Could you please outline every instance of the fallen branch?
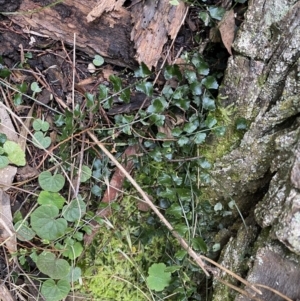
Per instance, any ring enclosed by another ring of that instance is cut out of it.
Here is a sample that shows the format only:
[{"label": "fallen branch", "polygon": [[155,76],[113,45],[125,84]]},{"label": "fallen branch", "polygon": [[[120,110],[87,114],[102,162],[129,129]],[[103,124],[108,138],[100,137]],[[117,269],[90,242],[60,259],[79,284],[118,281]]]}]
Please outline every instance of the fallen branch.
[{"label": "fallen branch", "polygon": [[86,131],[90,137],[101,149],[116,166],[126,177],[135,188],[139,192],[143,199],[149,206],[159,218],[162,223],[169,229],[173,236],[177,239],[180,244],[188,253],[195,261],[201,268],[206,275],[206,276],[210,276],[206,270],[205,265],[198,254],[192,249],[190,247],[186,241],[175,231],[173,227],[152,202],[147,195],[140,186],[125,169],[115,158],[97,138],[94,134],[89,131]]}]

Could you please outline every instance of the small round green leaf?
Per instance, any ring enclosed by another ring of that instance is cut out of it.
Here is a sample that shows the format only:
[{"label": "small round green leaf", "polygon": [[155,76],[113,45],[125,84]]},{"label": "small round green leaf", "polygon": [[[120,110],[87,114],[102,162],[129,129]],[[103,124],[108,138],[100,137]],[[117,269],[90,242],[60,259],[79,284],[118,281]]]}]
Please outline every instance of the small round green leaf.
[{"label": "small round green leaf", "polygon": [[176,76],[178,80],[182,80],[182,75],[178,65],[174,64],[175,65],[170,65],[165,68],[164,75],[165,79],[168,80]]},{"label": "small round green leaf", "polygon": [[222,203],[219,202],[214,205],[214,209],[215,211],[219,211],[223,209],[223,207]]},{"label": "small round green leaf", "polygon": [[67,221],[72,222],[79,220],[86,212],[86,205],[80,197],[79,197],[76,199],[72,200],[70,204],[64,206],[62,214]]},{"label": "small round green leaf", "polygon": [[66,201],[66,199],[58,193],[57,192],[41,191],[38,197],[38,200],[37,200],[40,205],[53,205],[57,207],[58,209],[62,209],[64,204]]},{"label": "small round green leaf", "polygon": [[45,171],[39,174],[38,180],[39,184],[43,190],[44,190],[52,192],[56,192],[60,191],[63,187],[65,183],[65,179],[62,175],[58,174],[52,176],[52,175],[49,171]]},{"label": "small round green leaf", "polygon": [[99,90],[99,98],[100,100],[104,100],[104,99],[108,98],[109,88],[106,86],[102,84],[100,84],[98,88]]},{"label": "small round green leaf", "polygon": [[197,96],[202,94],[201,83],[198,82],[198,81],[194,81],[196,82],[191,83],[190,87],[193,94],[193,95]]},{"label": "small round green leaf", "polygon": [[89,166],[83,165],[81,169],[80,182],[83,183],[87,181],[91,178],[92,174],[92,170],[88,167]]},{"label": "small round green leaf", "polygon": [[164,97],[159,97],[152,100],[152,104],[148,107],[147,112],[150,113],[161,113],[167,108],[168,104]]},{"label": "small round green leaf", "polygon": [[38,131],[34,133],[32,143],[37,147],[40,149],[44,149],[49,147],[51,143],[51,141],[50,137],[46,137],[44,133],[42,131]]},{"label": "small round green leaf", "polygon": [[236,129],[239,130],[246,130],[247,128],[247,120],[245,118],[241,117],[237,119],[236,122]]},{"label": "small round green leaf", "polygon": [[197,76],[196,72],[195,72],[191,70],[186,70],[185,72],[185,76],[188,81],[190,84],[196,81],[197,81]]},{"label": "small round green leaf", "polygon": [[33,82],[30,87],[31,87],[31,90],[36,93],[38,93],[42,91],[43,90],[39,87],[37,82]]},{"label": "small round green leaf", "polygon": [[26,163],[25,157],[25,153],[17,143],[12,141],[6,141],[3,146],[3,148],[5,152],[8,156],[9,161],[14,164],[18,166],[24,166]]},{"label": "small round green leaf", "polygon": [[76,242],[72,245],[69,245],[69,244],[65,247],[65,251],[63,253],[64,256],[69,258],[69,259],[73,260],[79,257],[81,254],[83,250],[83,247],[81,243],[80,242]]},{"label": "small round green leaf", "polygon": [[68,262],[65,260],[56,258],[54,254],[46,251],[44,251],[38,256],[37,261],[36,263],[39,270],[53,279],[60,279],[65,278],[68,274],[70,270],[70,266]]},{"label": "small round green leaf", "polygon": [[136,85],[136,90],[144,93],[148,96],[152,96],[153,92],[153,84],[150,82],[144,81],[146,82],[142,82]]},{"label": "small round green leaf", "polygon": [[113,88],[114,92],[119,92],[122,88],[122,82],[120,78],[118,76],[114,75],[110,75],[109,78],[109,79],[113,85]]},{"label": "small round green leaf", "polygon": [[206,244],[202,238],[201,237],[197,237],[192,239],[192,246],[194,250],[204,252],[202,253],[206,253],[207,252],[207,248]]},{"label": "small round green leaf", "polygon": [[194,140],[196,144],[200,144],[204,142],[206,138],[206,133],[198,133],[194,136]]},{"label": "small round green leaf", "polygon": [[41,131],[45,132],[48,131],[48,130],[50,126],[48,122],[40,119],[35,119],[37,120],[34,120],[32,125],[35,131]]},{"label": "small round green leaf", "polygon": [[0,77],[3,78],[10,77],[8,76],[12,73],[11,72],[9,69],[3,68],[4,69],[0,68]]},{"label": "small round green leaf", "polygon": [[190,141],[188,137],[183,136],[182,138],[181,136],[177,142],[179,146],[183,146],[189,143],[189,141]]},{"label": "small round green leaf", "polygon": [[0,168],[3,168],[9,165],[9,162],[8,157],[4,156],[0,156]]},{"label": "small round green leaf", "polygon": [[37,234],[40,238],[48,240],[54,240],[60,237],[65,234],[67,227],[67,221],[62,218],[57,218],[59,214],[59,209],[54,206],[48,206],[42,205],[35,210],[31,215],[31,224],[32,228]]},{"label": "small round green leaf", "polygon": [[151,72],[148,68],[144,63],[140,63],[142,64],[138,67],[140,68],[134,72],[136,78],[137,77],[141,77],[143,78],[148,76],[152,73]]},{"label": "small round green leaf", "polygon": [[204,75],[208,75],[209,73],[209,65],[207,64],[199,53],[195,53],[192,58],[192,62],[193,64],[196,68],[199,74]]},{"label": "small round green leaf", "polygon": [[208,13],[204,11],[198,13],[200,14],[198,15],[201,20],[203,21],[205,26],[208,26],[209,24],[210,18]]},{"label": "small round green leaf", "polygon": [[217,81],[216,81],[215,77],[211,76],[209,76],[205,77],[202,81],[202,84],[208,89],[218,89],[218,85],[219,86]]},{"label": "small round green leaf", "polygon": [[209,117],[208,115],[205,121],[206,126],[209,128],[211,128],[217,124],[217,119],[216,121],[215,117],[209,115]]},{"label": "small round green leaf", "polygon": [[0,143],[1,145],[5,143],[7,141],[7,137],[6,134],[2,133],[0,133]]},{"label": "small round green leaf", "polygon": [[13,101],[16,106],[18,106],[22,104],[23,103],[22,94],[20,93],[16,93],[13,98]]},{"label": "small round green leaf", "polygon": [[226,11],[224,8],[220,7],[219,7],[212,6],[208,8],[208,10],[212,18],[220,21],[223,17]]},{"label": "small round green leaf", "polygon": [[74,267],[76,268],[71,267],[69,274],[66,276],[66,280],[71,283],[76,281],[80,279],[82,273],[80,268],[78,267]]},{"label": "small round green leaf", "polygon": [[156,114],[152,114],[149,118],[151,121],[152,122],[157,126],[163,126],[165,121],[165,115]]},{"label": "small round green leaf", "polygon": [[99,197],[101,196],[102,192],[102,191],[101,187],[97,185],[93,185],[93,187],[91,189],[91,193]]},{"label": "small round green leaf", "polygon": [[29,241],[33,238],[34,238],[36,234],[29,226],[27,221],[18,221],[14,226],[15,229],[17,233],[17,238],[22,241]]},{"label": "small round green leaf", "polygon": [[163,263],[157,263],[159,264],[154,264],[150,267],[148,271],[149,275],[146,280],[148,285],[150,289],[157,291],[161,291],[167,286],[168,286],[171,280],[171,273],[165,271],[166,267],[167,266]]},{"label": "small round green leaf", "polygon": [[42,295],[46,298],[46,301],[57,301],[62,300],[67,296],[70,291],[71,288],[69,282],[65,280],[60,280],[56,282],[52,279],[48,279],[42,284],[41,291]]},{"label": "small round green leaf", "polygon": [[202,100],[203,108],[210,111],[214,111],[216,107],[215,105],[215,101],[207,96],[204,96]]},{"label": "small round green leaf", "polygon": [[94,65],[99,67],[99,66],[103,65],[104,61],[104,58],[103,57],[99,55],[95,55],[94,58],[93,63]]},{"label": "small round green leaf", "polygon": [[183,130],[188,133],[190,134],[191,133],[195,131],[198,127],[198,125],[194,122],[189,122],[185,124]]}]

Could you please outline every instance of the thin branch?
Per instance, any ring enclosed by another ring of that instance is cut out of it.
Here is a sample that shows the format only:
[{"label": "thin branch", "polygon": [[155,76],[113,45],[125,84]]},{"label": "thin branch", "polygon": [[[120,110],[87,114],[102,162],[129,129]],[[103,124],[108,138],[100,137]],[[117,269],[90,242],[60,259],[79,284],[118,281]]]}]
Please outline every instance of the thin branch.
[{"label": "thin branch", "polygon": [[97,138],[94,134],[89,131],[86,131],[90,137],[101,149],[116,166],[126,177],[130,182],[136,189],[140,194],[144,200],[159,218],[163,224],[167,227],[180,244],[188,253],[195,261],[201,268],[206,275],[206,276],[210,276],[206,270],[205,265],[198,254],[192,249],[190,247],[186,241],[175,231],[173,227],[152,202],[147,195],[140,186],[125,169],[115,158]]}]

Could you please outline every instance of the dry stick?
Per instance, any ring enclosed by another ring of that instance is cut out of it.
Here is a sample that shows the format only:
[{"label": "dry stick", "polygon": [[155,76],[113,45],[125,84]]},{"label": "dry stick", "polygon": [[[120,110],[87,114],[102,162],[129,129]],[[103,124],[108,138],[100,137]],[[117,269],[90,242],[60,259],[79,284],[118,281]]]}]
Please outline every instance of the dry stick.
[{"label": "dry stick", "polygon": [[210,276],[206,270],[205,265],[199,256],[195,251],[191,249],[187,242],[177,233],[169,222],[165,218],[156,207],[138,184],[125,169],[115,158],[97,138],[94,134],[89,131],[86,131],[90,137],[101,149],[109,158],[116,166],[126,177],[136,189],[140,193],[144,200],[159,218],[164,225],[170,230],[173,235],[178,241],[180,244],[188,253],[202,269],[206,276]]},{"label": "dry stick", "polygon": [[223,279],[217,278],[218,281],[224,285],[229,287],[238,292],[242,295],[247,297],[248,298],[252,299],[250,300],[259,301],[265,301],[261,299],[251,295],[246,291],[237,287],[236,286],[232,284],[222,280]]},{"label": "dry stick", "polygon": [[294,301],[288,297],[284,295],[278,291],[272,288],[265,285],[259,284],[254,284],[258,286],[266,289],[273,292],[274,293],[278,295],[282,298],[288,301]]}]

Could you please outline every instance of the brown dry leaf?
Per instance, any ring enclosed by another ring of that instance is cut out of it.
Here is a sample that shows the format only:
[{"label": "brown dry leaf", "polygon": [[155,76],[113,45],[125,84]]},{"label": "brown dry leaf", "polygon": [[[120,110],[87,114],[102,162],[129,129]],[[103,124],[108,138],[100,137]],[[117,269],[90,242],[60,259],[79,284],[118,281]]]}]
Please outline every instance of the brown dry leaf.
[{"label": "brown dry leaf", "polygon": [[196,31],[197,29],[197,27],[194,21],[189,18],[186,19],[188,20],[186,20],[189,27],[191,31]]},{"label": "brown dry leaf", "polygon": [[[139,211],[146,212],[147,212],[152,209],[150,207],[147,203],[143,201],[138,201],[137,203],[137,207]],[[148,196],[152,201],[152,199],[148,194]]]},{"label": "brown dry leaf", "polygon": [[222,40],[224,45],[228,51],[231,56],[232,54],[232,52],[231,47],[234,40],[235,34],[235,16],[234,11],[232,8],[231,10],[226,12],[223,17],[219,24],[219,28]]},{"label": "brown dry leaf", "polygon": [[[117,196],[120,194],[125,178],[125,176],[118,168],[113,175],[106,190],[102,199],[103,204],[104,203],[111,203],[116,200]],[[132,145],[134,146],[129,146],[122,155],[122,159],[123,163],[124,161],[126,162],[122,164],[125,169],[130,173],[132,171],[134,164],[130,157],[136,154],[138,150],[138,146],[136,145]],[[97,215],[102,216],[109,216],[111,212],[109,208],[105,208],[107,209],[102,209],[99,211],[97,211]]]},{"label": "brown dry leaf", "polygon": [[17,251],[17,245],[15,231],[12,222],[12,217],[11,210],[10,199],[9,195],[5,193],[1,188],[0,191],[0,230],[1,236],[0,234],[0,239],[1,245],[4,241],[8,252],[13,253]]},{"label": "brown dry leaf", "polygon": [[173,129],[172,123],[168,118],[167,116],[166,121],[164,125],[157,128],[159,133],[161,133],[165,134],[167,140],[168,139],[173,139],[174,137],[172,133],[172,129]]},{"label": "brown dry leaf", "polygon": [[38,176],[39,174],[38,170],[34,167],[30,167],[28,164],[23,167],[19,167],[17,170],[17,179],[20,181],[28,180],[29,179]]},{"label": "brown dry leaf", "polygon": [[102,71],[103,78],[107,80],[109,80],[109,78],[111,75],[115,75],[116,73],[116,71],[114,71],[111,65],[109,65],[105,66],[101,71]]},{"label": "brown dry leaf", "polygon": [[11,295],[11,293],[10,293],[5,285],[1,283],[0,288],[0,300],[5,301],[14,301],[13,297]]},{"label": "brown dry leaf", "polygon": [[87,21],[90,22],[94,21],[95,19],[100,17],[104,12],[110,12],[114,10],[121,10],[125,0],[106,0],[104,1],[100,1],[100,3],[92,9],[87,16]]},{"label": "brown dry leaf", "polygon": [[86,78],[80,81],[80,83],[79,81],[77,85],[79,86],[83,86],[87,85],[92,84],[95,82],[95,78],[93,77],[89,77],[87,78]]},{"label": "brown dry leaf", "polygon": [[[9,115],[5,108],[6,107],[2,104],[0,108],[0,133],[2,133],[6,135],[8,140],[18,143],[18,136],[14,128],[13,124]],[[17,171],[17,167],[10,165],[0,169],[0,189],[6,190],[10,188]]]}]

